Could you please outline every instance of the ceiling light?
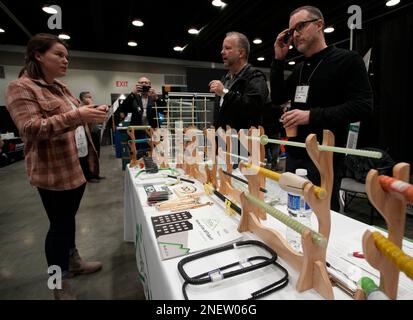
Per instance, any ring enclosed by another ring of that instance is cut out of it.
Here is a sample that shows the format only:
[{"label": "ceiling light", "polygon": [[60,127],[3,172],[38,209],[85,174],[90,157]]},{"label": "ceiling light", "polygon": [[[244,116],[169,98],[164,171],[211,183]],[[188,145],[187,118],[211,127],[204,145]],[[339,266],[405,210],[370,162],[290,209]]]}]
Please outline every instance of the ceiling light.
[{"label": "ceiling light", "polygon": [[176,46],[172,49],[177,52],[182,52],[184,49],[185,48],[178,46]]},{"label": "ceiling light", "polygon": [[0,33],[5,33],[5,30],[1,28],[0,29]]},{"label": "ceiling light", "polygon": [[259,61],[263,61],[266,59],[263,57],[258,57],[257,60]]},{"label": "ceiling light", "polygon": [[394,6],[400,3],[400,0],[390,0],[386,2],[386,6],[387,6],[389,7]]},{"label": "ceiling light", "polygon": [[199,34],[199,30],[198,30],[195,28],[190,28],[188,31],[189,34],[195,35]]},{"label": "ceiling light", "polygon": [[136,19],[132,21],[132,24],[137,27],[141,27],[145,25],[144,24],[140,19]]},{"label": "ceiling light", "polygon": [[56,14],[59,12],[56,9],[51,6],[46,5],[42,7],[42,10],[47,13],[50,14]]},{"label": "ceiling light", "polygon": [[137,42],[133,41],[129,41],[128,44],[128,46],[132,47],[136,47],[138,45]]},{"label": "ceiling light", "polygon": [[289,48],[290,50],[294,48],[293,45],[290,45]]},{"label": "ceiling light", "polygon": [[331,33],[335,31],[334,27],[330,26],[331,27],[327,27],[324,31],[326,33]]},{"label": "ceiling light", "polygon": [[225,7],[226,5],[227,4],[223,2],[220,0],[213,0],[212,3],[213,6],[220,7]]},{"label": "ceiling light", "polygon": [[71,38],[69,35],[65,34],[59,34],[59,39],[66,40],[70,40]]},{"label": "ceiling light", "polygon": [[295,61],[291,61],[287,64],[291,65],[291,66],[296,64],[296,62]]},{"label": "ceiling light", "polygon": [[253,40],[253,43],[258,45],[261,44],[262,44],[262,40],[259,38],[257,38]]}]

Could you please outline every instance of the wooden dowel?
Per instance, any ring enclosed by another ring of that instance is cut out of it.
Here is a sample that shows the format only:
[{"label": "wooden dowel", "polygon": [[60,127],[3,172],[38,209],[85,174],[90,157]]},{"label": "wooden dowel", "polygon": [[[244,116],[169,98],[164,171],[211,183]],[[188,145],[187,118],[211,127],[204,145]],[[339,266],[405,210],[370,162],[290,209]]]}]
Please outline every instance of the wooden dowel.
[{"label": "wooden dowel", "polygon": [[326,247],[328,242],[326,238],[321,234],[311,229],[292,218],[280,211],[272,207],[261,200],[255,197],[248,193],[244,193],[247,200],[255,205],[260,208],[264,210],[269,214],[290,228],[297,232],[301,235],[307,230],[309,230],[311,234],[312,239],[314,243],[322,247]]},{"label": "wooden dowel", "polygon": [[379,232],[373,232],[372,235],[376,246],[379,251],[392,262],[396,265],[399,270],[405,273],[408,278],[413,279],[413,258],[407,255],[397,246],[392,242],[386,238]]}]

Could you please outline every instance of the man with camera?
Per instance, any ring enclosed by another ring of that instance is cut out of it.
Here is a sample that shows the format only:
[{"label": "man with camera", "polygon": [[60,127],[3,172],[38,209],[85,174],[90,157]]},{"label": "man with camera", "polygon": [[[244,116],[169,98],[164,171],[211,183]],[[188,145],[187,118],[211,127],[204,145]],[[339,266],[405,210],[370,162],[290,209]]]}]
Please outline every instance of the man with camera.
[{"label": "man with camera", "polygon": [[132,116],[130,125],[149,125],[153,128],[159,127],[159,115],[156,113],[165,113],[165,108],[166,104],[165,100],[158,96],[155,91],[151,86],[151,81],[145,77],[141,77],[135,86],[133,91],[130,93],[116,112],[116,114],[124,113],[126,115],[131,112]]}]

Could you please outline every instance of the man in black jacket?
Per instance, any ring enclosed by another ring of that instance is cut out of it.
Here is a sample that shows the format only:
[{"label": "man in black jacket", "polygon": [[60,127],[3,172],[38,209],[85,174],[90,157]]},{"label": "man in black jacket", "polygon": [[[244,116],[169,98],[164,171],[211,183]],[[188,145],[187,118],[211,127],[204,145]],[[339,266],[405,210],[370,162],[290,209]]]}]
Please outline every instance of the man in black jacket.
[{"label": "man in black jacket", "polygon": [[237,130],[244,129],[248,129],[252,126],[256,127],[262,124],[262,114],[264,107],[269,101],[269,91],[267,86],[265,74],[248,64],[248,58],[250,50],[250,45],[246,36],[237,32],[229,32],[224,40],[221,53],[224,65],[229,69],[228,74],[221,80],[214,80],[209,83],[210,92],[217,94],[214,110],[214,125],[217,130],[220,126],[225,130],[227,125]]},{"label": "man in black jacket", "polygon": [[[361,57],[355,52],[337,48],[333,46],[327,46],[324,37],[324,18],[319,9],[311,6],[305,6],[294,10],[290,15],[289,28],[279,34],[274,44],[275,58],[271,67],[271,99],[276,104],[282,104],[291,99],[292,105],[292,110],[285,113],[282,118],[285,129],[297,128],[297,136],[289,140],[304,142],[306,137],[311,133],[315,133],[321,142],[323,129],[329,129],[335,134],[335,146],[345,147],[347,138],[348,125],[353,122],[361,121],[370,116],[372,108],[372,93],[364,63]],[[286,167],[287,171],[293,172],[298,168],[305,168],[308,172],[308,178],[315,184],[321,183],[318,171],[310,159],[305,149],[286,147],[287,159]],[[334,211],[339,211],[339,189],[343,173],[344,161],[344,155],[334,154],[334,183],[331,206]],[[284,81],[284,72],[285,58],[292,43],[304,56],[304,62],[300,63],[288,78]]]},{"label": "man in black jacket", "polygon": [[136,84],[134,89],[123,102],[116,112],[116,114],[120,114],[122,112],[126,115],[131,112],[132,116],[130,125],[149,125],[153,128],[159,127],[159,115],[156,113],[165,113],[166,102],[156,94],[155,90],[151,86],[151,81],[145,77],[141,77]]}]

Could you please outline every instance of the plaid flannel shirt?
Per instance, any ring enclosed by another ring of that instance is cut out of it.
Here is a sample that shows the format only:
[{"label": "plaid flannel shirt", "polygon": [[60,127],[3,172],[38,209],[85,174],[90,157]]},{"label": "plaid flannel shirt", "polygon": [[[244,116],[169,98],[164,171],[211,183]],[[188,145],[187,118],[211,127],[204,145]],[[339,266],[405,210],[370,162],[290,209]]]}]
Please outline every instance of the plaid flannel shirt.
[{"label": "plaid flannel shirt", "polygon": [[91,138],[89,127],[83,123],[78,109],[73,110],[65,96],[79,108],[79,102],[70,92],[65,84],[57,80],[52,84],[48,84],[43,80],[30,79],[25,73],[20,79],[10,82],[6,92],[6,106],[13,120],[16,125],[25,144],[25,157],[27,173],[31,184],[36,187],[51,190],[59,191],[75,189],[86,182],[79,160],[75,139],[75,130],[79,125],[84,125],[88,141],[88,156],[90,171],[95,174],[99,174],[99,164],[97,154]]}]

